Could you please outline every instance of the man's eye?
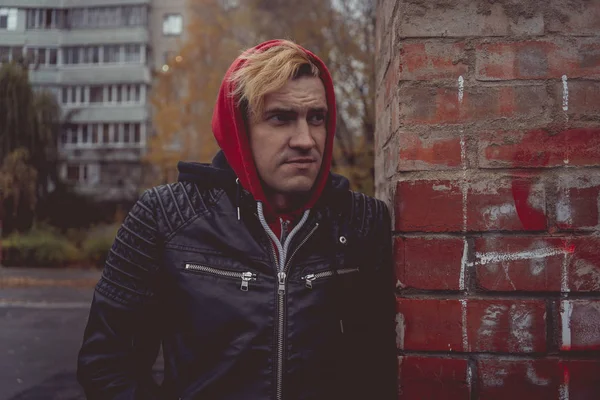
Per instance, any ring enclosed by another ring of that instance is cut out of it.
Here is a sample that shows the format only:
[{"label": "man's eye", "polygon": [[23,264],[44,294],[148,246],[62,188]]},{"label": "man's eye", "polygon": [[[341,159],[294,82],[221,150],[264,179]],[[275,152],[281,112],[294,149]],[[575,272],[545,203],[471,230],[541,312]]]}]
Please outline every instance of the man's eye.
[{"label": "man's eye", "polygon": [[323,114],[315,114],[310,117],[310,123],[317,125],[322,124],[325,120],[325,115]]},{"label": "man's eye", "polygon": [[291,120],[290,116],[289,116],[285,114],[275,114],[271,116],[270,115],[269,120],[278,123],[283,123],[287,122]]}]

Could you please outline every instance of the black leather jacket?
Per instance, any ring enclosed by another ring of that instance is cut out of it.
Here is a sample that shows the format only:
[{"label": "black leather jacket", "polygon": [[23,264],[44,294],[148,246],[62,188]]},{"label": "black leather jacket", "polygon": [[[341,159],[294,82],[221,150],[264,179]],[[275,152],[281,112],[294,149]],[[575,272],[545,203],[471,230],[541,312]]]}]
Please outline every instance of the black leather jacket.
[{"label": "black leather jacket", "polygon": [[[250,194],[237,187],[234,174],[220,153],[211,166],[180,163],[180,178],[178,183],[156,187],[145,192],[129,213],[117,235],[96,288],[78,362],[78,379],[89,399],[372,399],[397,399],[397,364],[394,323],[395,309],[389,213],[382,202],[348,190],[347,179],[332,174],[323,195],[291,242],[284,279],[278,272],[273,248],[256,215],[256,204]],[[152,381],[151,370],[161,342],[165,361],[165,377],[161,388]]]}]

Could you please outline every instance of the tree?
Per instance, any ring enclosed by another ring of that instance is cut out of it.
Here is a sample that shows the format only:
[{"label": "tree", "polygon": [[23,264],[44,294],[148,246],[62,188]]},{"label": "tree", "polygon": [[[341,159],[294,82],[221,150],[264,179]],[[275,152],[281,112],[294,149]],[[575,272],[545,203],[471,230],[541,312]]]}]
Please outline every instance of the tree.
[{"label": "tree", "polygon": [[247,26],[246,15],[224,5],[222,1],[213,0],[192,1],[186,35],[188,39],[181,45],[180,50],[160,71],[156,71],[156,79],[151,98],[153,109],[153,124],[155,133],[149,142],[148,152],[145,161],[160,171],[158,182],[173,181],[177,160],[183,160],[208,163],[218,148],[211,131],[212,111],[222,79],[231,61],[238,56],[241,48],[239,32],[235,27]]},{"label": "tree", "polygon": [[[27,226],[26,220],[30,219],[29,214],[39,198],[43,198],[47,194],[49,179],[56,180],[56,149],[58,134],[60,130],[60,108],[52,94],[45,92],[35,93],[30,85],[26,63],[10,63],[0,66],[0,138],[0,158],[3,162],[2,179],[0,189],[3,201],[0,206],[7,206],[4,217],[12,215],[17,220],[13,225],[21,230]],[[24,213],[22,222],[15,213]],[[4,230],[7,234],[10,230],[7,226]],[[25,179],[34,179],[26,183]]]},{"label": "tree", "polygon": [[242,2],[218,0],[190,0],[190,21],[181,50],[158,75],[152,98],[156,135],[151,141],[147,161],[158,166],[162,172],[160,180],[170,180],[174,171],[176,160],[208,161],[216,149],[210,124],[213,107],[222,78],[231,61],[244,49],[271,38],[285,38],[293,40],[319,55],[329,67],[336,85],[338,104],[338,125],[333,169],[349,177],[353,188],[373,194],[374,88],[374,45],[375,11],[374,0],[359,1],[311,0],[292,2],[281,0],[249,0]]}]

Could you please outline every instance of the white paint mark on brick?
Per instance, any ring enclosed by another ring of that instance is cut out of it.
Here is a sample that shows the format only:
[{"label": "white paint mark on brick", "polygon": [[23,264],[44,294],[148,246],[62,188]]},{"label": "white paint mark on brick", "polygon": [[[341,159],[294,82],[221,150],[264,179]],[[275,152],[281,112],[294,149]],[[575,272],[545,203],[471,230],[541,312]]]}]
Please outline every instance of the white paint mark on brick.
[{"label": "white paint mark on brick", "polygon": [[478,265],[484,265],[488,263],[511,261],[544,258],[563,254],[567,252],[563,249],[551,248],[543,248],[539,249],[535,249],[512,253],[488,252],[490,253],[476,253],[475,256],[477,259],[474,263],[469,263],[469,266]]},{"label": "white paint mark on brick", "polygon": [[459,103],[462,103],[464,95],[464,79],[462,75],[458,77],[458,99]]},{"label": "white paint mark on brick", "polygon": [[550,383],[549,379],[543,378],[538,376],[536,371],[532,363],[531,362],[527,364],[527,377],[532,384],[539,386],[546,386]]},{"label": "white paint mark on brick", "polygon": [[560,307],[561,325],[561,350],[569,350],[571,347],[571,318],[573,310],[573,306],[571,300],[563,300]]},{"label": "white paint mark on brick", "polygon": [[489,373],[484,373],[483,379],[485,386],[490,387],[502,387],[505,383],[505,379],[508,375],[508,371],[504,368],[500,368],[496,370],[491,374]]},{"label": "white paint mark on brick", "polygon": [[473,373],[471,365],[467,365],[466,378],[467,383],[469,392],[469,398],[471,397],[472,387]]},{"label": "white paint mark on brick", "polygon": [[459,289],[461,290],[465,290],[465,277],[468,264],[468,244],[466,238],[463,238],[463,252],[461,262],[461,269],[459,279]]},{"label": "white paint mark on brick", "polygon": [[469,348],[468,338],[467,323],[467,300],[465,299],[461,299],[460,301],[461,305],[462,323],[462,339],[463,351],[466,352],[470,351]]},{"label": "white paint mark on brick", "polygon": [[568,223],[572,218],[570,203],[568,196],[568,190],[566,190],[560,198],[556,204],[556,208],[557,220],[560,223]]},{"label": "white paint mark on brick", "polygon": [[570,373],[568,369],[568,364],[566,363],[564,364],[563,365],[563,382],[562,382],[560,387],[559,388],[559,400],[569,400],[569,395]]},{"label": "white paint mark on brick", "polygon": [[510,203],[504,203],[506,204],[496,205],[485,207],[482,213],[485,223],[488,228],[496,227],[499,225],[499,221],[504,218],[512,218],[516,213],[516,209],[514,204]]},{"label": "white paint mark on brick", "polygon": [[443,185],[433,185],[432,188],[435,191],[449,191],[451,188],[449,186]]},{"label": "white paint mark on brick", "polygon": [[405,319],[402,313],[397,313],[396,316],[396,340],[397,348],[400,349],[404,349],[405,324]]},{"label": "white paint mark on brick", "polygon": [[[569,285],[569,275],[568,270],[570,258],[569,253],[570,252],[564,251],[561,269],[561,292],[566,293],[570,292]],[[568,249],[570,245],[570,242],[567,238],[565,245]]]},{"label": "white paint mark on brick", "polygon": [[499,319],[506,313],[508,309],[505,305],[493,304],[487,307],[481,320],[481,324],[478,330],[477,335],[477,341],[485,345],[487,341],[494,337],[497,327]]},{"label": "white paint mark on brick", "polygon": [[562,77],[563,89],[563,103],[562,107],[564,112],[568,111],[569,94],[568,91],[568,80],[567,75],[563,75]]},{"label": "white paint mark on brick", "polygon": [[509,282],[513,289],[514,290],[516,290],[516,288],[509,274],[509,265],[506,263],[504,263],[502,264],[506,280]]},{"label": "white paint mark on brick", "polygon": [[534,339],[531,331],[533,324],[533,317],[530,311],[523,304],[517,305],[513,304],[510,309],[510,316],[511,332],[510,330],[511,337],[515,340],[510,343],[511,352],[533,352],[533,343]]},{"label": "white paint mark on brick", "polygon": [[587,290],[596,291],[600,291],[600,270],[597,266],[590,262],[583,259],[579,259],[574,262],[575,280],[572,284],[575,290],[579,291],[585,286]]}]

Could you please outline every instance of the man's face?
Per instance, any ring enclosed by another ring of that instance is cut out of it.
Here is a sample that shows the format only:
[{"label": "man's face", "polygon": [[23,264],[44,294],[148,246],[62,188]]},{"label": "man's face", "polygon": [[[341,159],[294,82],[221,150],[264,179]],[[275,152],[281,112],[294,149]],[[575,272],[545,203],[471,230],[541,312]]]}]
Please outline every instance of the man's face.
[{"label": "man's face", "polygon": [[250,122],[249,131],[250,146],[258,172],[267,194],[281,194],[286,195],[304,193],[310,191],[320,171],[326,140],[327,103],[324,85],[318,77],[301,77],[290,81],[279,90],[266,95],[264,101],[264,113]]}]

